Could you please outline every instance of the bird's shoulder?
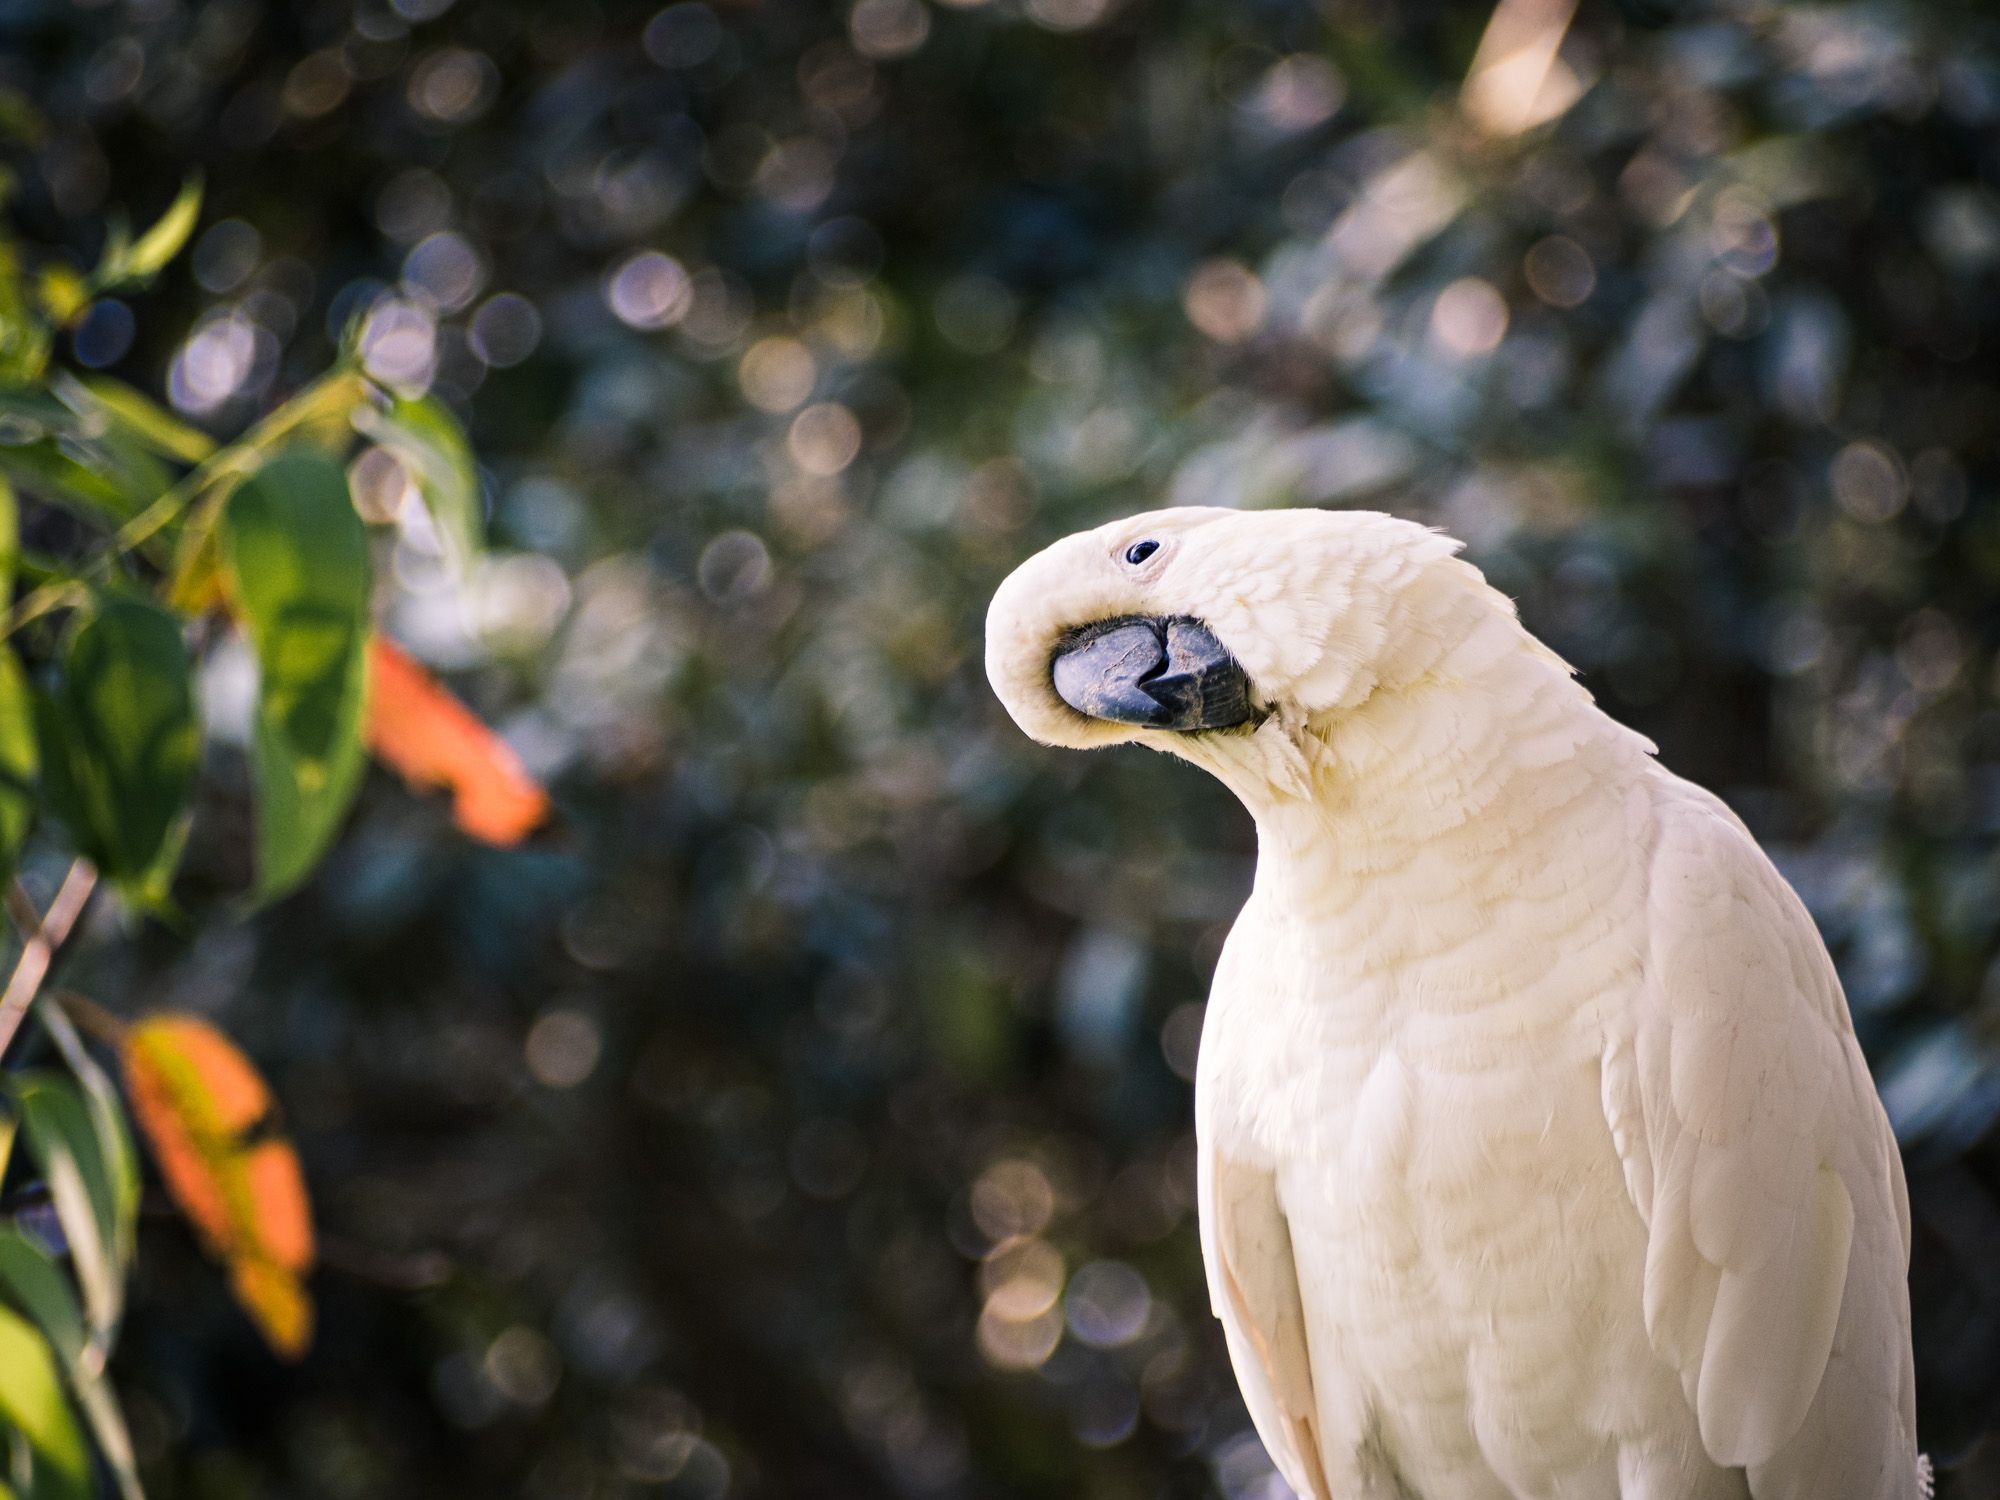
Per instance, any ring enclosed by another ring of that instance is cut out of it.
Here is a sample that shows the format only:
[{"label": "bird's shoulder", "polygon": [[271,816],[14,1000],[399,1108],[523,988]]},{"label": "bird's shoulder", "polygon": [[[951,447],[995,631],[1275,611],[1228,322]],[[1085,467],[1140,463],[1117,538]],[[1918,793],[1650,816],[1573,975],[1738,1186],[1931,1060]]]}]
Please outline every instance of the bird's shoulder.
[{"label": "bird's shoulder", "polygon": [[1645,860],[1648,967],[1655,979],[1652,997],[1672,1010],[1701,1014],[1723,997],[1751,1018],[1811,1016],[1835,1036],[1851,1035],[1852,1025],[1834,965],[1809,911],[1743,821],[1720,797],[1655,765],[1638,785]]}]

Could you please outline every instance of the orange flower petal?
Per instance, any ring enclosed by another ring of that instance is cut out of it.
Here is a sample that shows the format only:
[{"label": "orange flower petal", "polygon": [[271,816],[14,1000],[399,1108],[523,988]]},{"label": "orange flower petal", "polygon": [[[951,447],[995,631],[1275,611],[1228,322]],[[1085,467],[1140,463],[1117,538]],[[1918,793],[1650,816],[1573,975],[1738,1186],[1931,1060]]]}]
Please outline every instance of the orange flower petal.
[{"label": "orange flower petal", "polygon": [[549,804],[545,792],[525,771],[514,752],[423,668],[382,636],[374,637],[370,647],[371,685],[366,737],[373,753],[415,786],[448,788],[453,794],[454,819],[466,834],[496,845],[514,845],[546,819]]}]

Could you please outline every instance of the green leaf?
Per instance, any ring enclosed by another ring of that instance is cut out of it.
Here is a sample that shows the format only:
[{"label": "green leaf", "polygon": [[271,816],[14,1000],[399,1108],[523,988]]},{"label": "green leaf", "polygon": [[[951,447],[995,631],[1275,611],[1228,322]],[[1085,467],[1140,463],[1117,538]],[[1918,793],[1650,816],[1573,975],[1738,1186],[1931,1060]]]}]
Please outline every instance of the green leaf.
[{"label": "green leaf", "polygon": [[0,883],[11,877],[20,847],[32,820],[34,809],[34,786],[38,771],[39,758],[35,735],[33,697],[24,672],[12,650],[0,643]]},{"label": "green leaf", "polygon": [[101,1376],[79,1378],[73,1387],[99,1450],[116,1477],[122,1500],[144,1500],[144,1492],[139,1480],[135,1453],[123,1413],[108,1379]]},{"label": "green leaf", "polygon": [[99,289],[117,284],[150,279],[176,255],[186,242],[198,220],[202,198],[202,187],[199,179],[189,179],[160,218],[134,242],[127,246],[112,243],[95,277]]},{"label": "green leaf", "polygon": [[0,475],[0,605],[10,604],[20,551],[17,501],[11,485]]},{"label": "green leaf", "polygon": [[[75,426],[74,413],[49,393],[42,380],[0,382],[0,447],[31,443],[43,437],[71,432]],[[4,263],[5,249],[0,246],[0,263]],[[4,299],[0,299],[0,309],[5,307]]]},{"label": "green leaf", "polygon": [[69,457],[117,489],[122,514],[135,514],[170,489],[176,476],[160,462],[151,449],[120,426],[109,426],[60,444]]},{"label": "green leaf", "polygon": [[18,1229],[0,1226],[0,1295],[35,1325],[49,1343],[100,1450],[116,1476],[124,1500],[140,1500],[141,1493],[130,1436],[120,1408],[104,1374],[106,1350],[90,1338],[70,1284],[55,1259]]},{"label": "green leaf", "polygon": [[37,1020],[53,1041],[81,1088],[103,1162],[104,1172],[111,1185],[114,1214],[114,1231],[110,1247],[114,1264],[121,1277],[128,1271],[135,1254],[137,1217],[142,1190],[139,1157],[116,1085],[89,1052],[70,1017],[59,1004],[38,1004],[34,1010]]},{"label": "green leaf", "polygon": [[0,1415],[23,1436],[32,1456],[32,1474],[27,1493],[29,1500],[89,1500],[89,1456],[58,1379],[56,1366],[48,1342],[26,1321],[9,1309],[0,1308]]},{"label": "green leaf", "polygon": [[80,416],[95,418],[115,426],[153,453],[187,464],[201,463],[215,451],[215,442],[208,435],[178,419],[131,386],[106,376],[75,377],[66,373],[56,376],[55,386],[65,403]]},{"label": "green leaf", "polygon": [[17,1228],[0,1225],[0,1292],[9,1304],[33,1322],[45,1336],[61,1362],[72,1365],[83,1358],[90,1338],[75,1296],[57,1261]]},{"label": "green leaf", "polygon": [[0,472],[52,503],[93,516],[107,515],[122,520],[134,513],[145,498],[129,494],[126,484],[77,459],[55,439],[46,437],[29,442],[11,445],[0,444]]},{"label": "green leaf", "polygon": [[161,902],[179,849],[183,812],[193,785],[197,763],[197,731],[190,661],[175,617],[138,601],[113,599],[84,621],[71,638],[55,693],[37,701],[44,789],[81,849],[140,901]]},{"label": "green leaf", "polygon": [[355,421],[364,434],[396,454],[409,467],[452,564],[463,571],[483,547],[483,521],[476,461],[468,438],[450,409],[431,395],[395,398],[386,412],[369,407],[357,408]]},{"label": "green leaf", "polygon": [[[26,291],[19,255],[11,244],[0,244],[0,377],[9,380],[37,379],[45,369],[50,342],[50,331],[46,322],[35,314]],[[0,166],[0,203],[10,196],[14,177],[6,168]]]},{"label": "green leaf", "polygon": [[91,1330],[107,1344],[122,1312],[123,1270],[113,1250],[126,1233],[121,1223],[119,1188],[106,1164],[106,1152],[97,1137],[90,1110],[71,1083],[50,1071],[21,1074],[10,1080],[29,1150],[42,1171],[69,1249]]},{"label": "green leaf", "polygon": [[[43,499],[90,514],[125,518],[164,492],[174,477],[158,463],[153,451],[100,407],[58,399],[38,382],[0,384],[0,469]],[[83,387],[65,375],[57,379],[82,395]]]},{"label": "green leaf", "polygon": [[22,548],[15,553],[14,562],[16,573],[21,581],[34,586],[55,582],[72,581],[76,572],[69,563],[48,553]]},{"label": "green leaf", "polygon": [[226,507],[220,543],[231,589],[255,649],[260,675],[252,748],[259,806],[259,899],[268,900],[296,886],[310,872],[334,834],[357,786],[364,761],[362,741],[370,587],[369,543],[338,462],[312,449],[291,449],[279,455],[236,489]]},{"label": "green leaf", "polygon": [[[34,1009],[38,1021],[52,1038],[80,1085],[111,1199],[113,1226],[108,1245],[112,1273],[121,1288],[133,1262],[141,1184],[138,1159],[115,1085],[90,1054],[65,1011],[44,1002]],[[103,1372],[113,1329],[105,1324],[91,1336],[66,1282],[57,1277],[63,1306],[56,1307],[46,1289],[39,1293],[40,1306],[15,1303],[49,1335],[97,1446],[116,1478],[123,1500],[143,1500],[133,1448],[120,1406]],[[15,1285],[26,1298],[39,1271],[0,1235],[0,1286]],[[25,1249],[54,1271],[55,1265],[29,1240]]]}]

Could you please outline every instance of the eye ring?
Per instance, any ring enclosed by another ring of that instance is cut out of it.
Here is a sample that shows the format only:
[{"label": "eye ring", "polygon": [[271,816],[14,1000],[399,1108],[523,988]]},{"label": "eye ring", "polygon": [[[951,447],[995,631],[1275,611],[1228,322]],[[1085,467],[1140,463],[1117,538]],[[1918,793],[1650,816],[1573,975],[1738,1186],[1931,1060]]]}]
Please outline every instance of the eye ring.
[{"label": "eye ring", "polygon": [[1160,542],[1150,538],[1135,542],[1124,551],[1124,561],[1131,566],[1140,566],[1159,550]]}]

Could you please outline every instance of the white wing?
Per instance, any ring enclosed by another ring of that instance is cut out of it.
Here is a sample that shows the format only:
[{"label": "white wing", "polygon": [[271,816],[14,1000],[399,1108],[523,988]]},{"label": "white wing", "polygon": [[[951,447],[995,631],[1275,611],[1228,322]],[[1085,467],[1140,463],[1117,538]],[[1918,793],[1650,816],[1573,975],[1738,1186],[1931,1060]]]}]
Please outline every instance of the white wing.
[{"label": "white wing", "polygon": [[1715,798],[1659,772],[1643,990],[1624,1034],[1611,1037],[1604,1060],[1604,1104],[1631,1194],[1648,1227],[1644,1317],[1652,1343],[1679,1371],[1712,1460],[1745,1468],[1756,1500],[1904,1500],[1919,1493],[1907,1287],[1909,1212],[1895,1144],[1855,1039],[1836,975],[1808,914],[1735,817]]},{"label": "white wing", "polygon": [[1234,1163],[1210,1147],[1203,1148],[1198,1171],[1198,1213],[1213,1307],[1224,1328],[1231,1360],[1257,1432],[1284,1479],[1304,1500],[1332,1500],[1321,1450],[1306,1327],[1289,1232],[1271,1173]]}]

